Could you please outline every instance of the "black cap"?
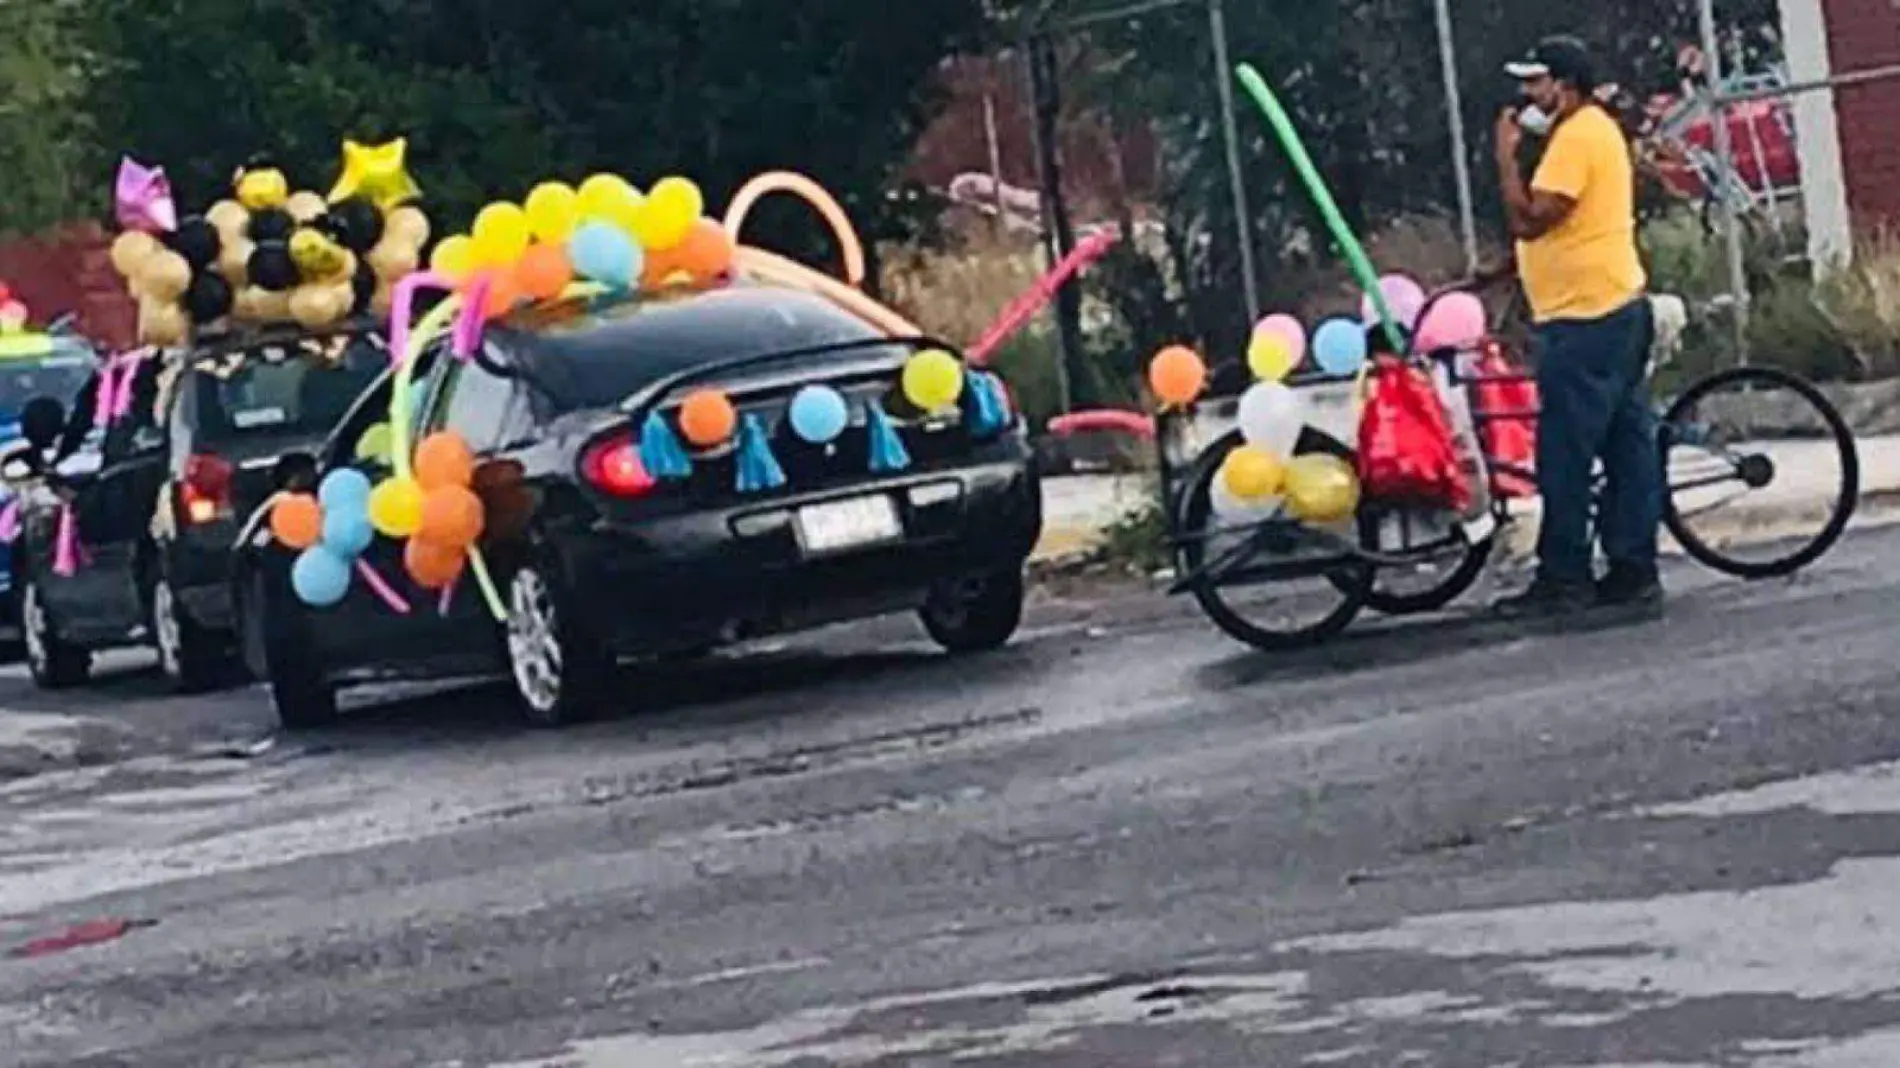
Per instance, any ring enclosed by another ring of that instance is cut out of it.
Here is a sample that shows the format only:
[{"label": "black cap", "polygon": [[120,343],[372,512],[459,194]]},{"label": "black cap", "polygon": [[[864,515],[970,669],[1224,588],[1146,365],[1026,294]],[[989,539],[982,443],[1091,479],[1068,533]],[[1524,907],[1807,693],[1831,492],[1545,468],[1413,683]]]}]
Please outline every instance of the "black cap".
[{"label": "black cap", "polygon": [[1585,93],[1593,91],[1597,84],[1593,64],[1588,49],[1580,39],[1568,36],[1545,38],[1523,59],[1506,65],[1505,69],[1508,74],[1521,81],[1547,76],[1570,85]]}]

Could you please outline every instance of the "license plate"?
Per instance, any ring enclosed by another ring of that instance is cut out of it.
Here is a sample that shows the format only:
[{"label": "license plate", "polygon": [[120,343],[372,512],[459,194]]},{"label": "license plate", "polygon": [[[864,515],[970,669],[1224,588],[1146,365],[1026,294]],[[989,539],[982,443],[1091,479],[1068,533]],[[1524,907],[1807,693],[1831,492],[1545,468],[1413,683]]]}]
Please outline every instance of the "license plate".
[{"label": "license plate", "polygon": [[902,526],[892,499],[888,496],[878,495],[825,503],[799,509],[795,517],[795,527],[801,548],[806,555],[823,555],[898,540],[902,537]]}]

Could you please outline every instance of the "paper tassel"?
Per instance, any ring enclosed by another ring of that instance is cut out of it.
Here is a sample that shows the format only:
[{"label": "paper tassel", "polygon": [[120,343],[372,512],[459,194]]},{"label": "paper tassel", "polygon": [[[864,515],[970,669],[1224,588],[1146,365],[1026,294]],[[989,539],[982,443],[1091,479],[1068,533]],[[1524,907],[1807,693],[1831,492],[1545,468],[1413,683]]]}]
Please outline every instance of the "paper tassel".
[{"label": "paper tassel", "polygon": [[736,489],[743,494],[784,487],[787,480],[782,468],[771,451],[763,423],[756,414],[746,414],[742,422],[736,464]]},{"label": "paper tassel", "polygon": [[79,541],[73,510],[71,504],[63,504],[59,513],[55,539],[53,569],[56,574],[62,577],[71,577],[86,561],[86,554]]},{"label": "paper tassel", "polygon": [[969,417],[971,433],[981,436],[992,434],[1004,428],[1006,418],[1002,402],[998,394],[1001,388],[999,381],[992,375],[986,372],[977,372],[969,377]]},{"label": "paper tassel", "polygon": [[0,511],[0,543],[10,544],[18,538],[21,527],[21,510],[19,498],[8,501]]},{"label": "paper tassel", "polygon": [[911,459],[906,448],[880,403],[872,400],[867,408],[867,422],[869,465],[873,472],[892,472],[904,470],[910,466]]},{"label": "paper tassel", "polygon": [[642,428],[640,444],[640,459],[650,475],[658,479],[684,479],[691,475],[691,464],[682,444],[670,425],[659,412],[650,413]]}]

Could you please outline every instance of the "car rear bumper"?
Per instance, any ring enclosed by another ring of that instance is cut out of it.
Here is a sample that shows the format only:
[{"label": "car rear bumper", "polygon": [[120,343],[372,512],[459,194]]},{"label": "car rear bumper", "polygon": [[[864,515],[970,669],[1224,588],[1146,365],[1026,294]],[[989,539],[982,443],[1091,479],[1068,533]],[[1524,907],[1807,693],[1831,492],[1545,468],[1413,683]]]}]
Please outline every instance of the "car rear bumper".
[{"label": "car rear bumper", "polygon": [[[1041,488],[1026,458],[895,478],[837,490],[621,525],[606,523],[562,537],[557,545],[570,588],[578,591],[594,627],[622,653],[638,655],[751,637],[915,608],[935,583],[973,573],[1021,568],[1041,532]],[[903,537],[886,544],[808,559],[801,549],[793,519],[801,507],[880,493],[896,502]]]}]

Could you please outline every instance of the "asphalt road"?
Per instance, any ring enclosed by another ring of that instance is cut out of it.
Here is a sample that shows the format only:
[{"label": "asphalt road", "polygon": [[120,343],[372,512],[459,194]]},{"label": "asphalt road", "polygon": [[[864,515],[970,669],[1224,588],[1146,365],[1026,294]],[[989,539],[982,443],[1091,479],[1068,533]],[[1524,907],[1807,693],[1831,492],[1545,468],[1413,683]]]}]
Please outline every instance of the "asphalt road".
[{"label": "asphalt road", "polygon": [[1012,650],[972,661],[939,659],[899,625],[832,633],[786,647],[625,680],[626,715],[560,735],[519,732],[493,693],[462,691],[370,710],[322,736],[267,742],[268,714],[254,692],[172,700],[135,674],[64,705],[0,676],[0,708],[111,716],[130,731],[92,766],[48,771],[0,788],[0,948],[19,948],[85,920],[150,920],[100,944],[0,961],[0,1064],[130,1066],[943,1066],[1739,1066],[1837,1068],[1900,1063],[1900,764],[1900,531],[1857,535],[1801,579],[1745,586],[1678,569],[1666,620],[1544,636],[1454,617],[1376,626],[1317,653],[1271,659],[1232,645],[1181,607],[1147,597],[1050,604]]}]

